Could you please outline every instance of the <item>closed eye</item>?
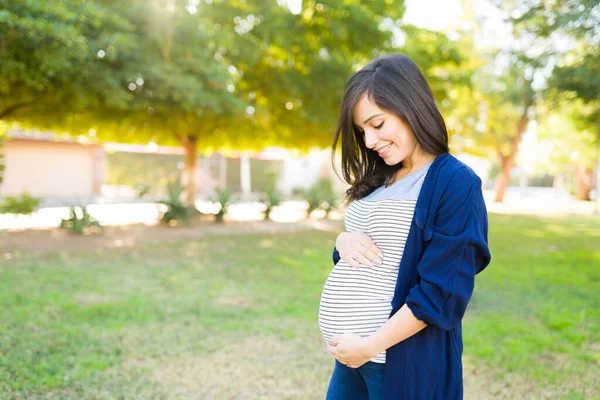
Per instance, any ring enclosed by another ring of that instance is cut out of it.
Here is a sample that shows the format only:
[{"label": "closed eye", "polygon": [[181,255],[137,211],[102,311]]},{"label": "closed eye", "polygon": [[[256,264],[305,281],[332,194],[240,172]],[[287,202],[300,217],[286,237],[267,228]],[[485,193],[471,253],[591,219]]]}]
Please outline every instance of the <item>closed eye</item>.
[{"label": "closed eye", "polygon": [[378,125],[373,127],[376,129],[381,129],[383,127],[384,123],[385,122],[382,122]]}]

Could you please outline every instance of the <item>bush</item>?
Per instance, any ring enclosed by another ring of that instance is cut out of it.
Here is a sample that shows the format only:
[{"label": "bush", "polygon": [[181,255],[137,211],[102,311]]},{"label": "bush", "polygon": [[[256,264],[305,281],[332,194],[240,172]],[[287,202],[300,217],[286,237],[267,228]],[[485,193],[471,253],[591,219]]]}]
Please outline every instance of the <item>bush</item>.
[{"label": "bush", "polygon": [[220,209],[216,215],[216,222],[219,223],[223,222],[224,218],[225,213],[226,214],[228,206],[230,205],[230,194],[229,190],[226,188],[219,192],[217,200],[220,205]]},{"label": "bush", "polygon": [[308,202],[307,217],[314,211],[318,209],[323,209],[326,213],[326,217],[335,207],[337,202],[331,178],[327,177],[322,177],[308,190],[303,191],[303,197]]},{"label": "bush", "polygon": [[151,192],[151,185],[147,184],[138,184],[140,185],[136,185],[135,190],[136,188],[137,196],[140,200],[141,199],[145,196]]},{"label": "bush", "polygon": [[267,220],[269,219],[273,208],[281,203],[281,195],[275,187],[271,187],[267,192],[264,201],[263,201],[266,207],[264,214],[264,219]]},{"label": "bush", "polygon": [[25,192],[20,195],[20,197],[7,196],[4,200],[3,204],[0,207],[0,213],[19,214],[29,215],[33,213],[40,205],[42,201],[42,198],[37,198],[32,196]]},{"label": "bush", "polygon": [[60,226],[61,229],[68,229],[73,233],[79,235],[92,232],[95,230],[102,230],[102,227],[99,222],[92,217],[87,210],[86,206],[82,205],[83,206],[74,206],[70,207],[70,217],[67,219],[62,219]]},{"label": "bush", "polygon": [[275,170],[270,173],[266,175],[268,180],[266,192],[263,198],[263,202],[265,206],[264,217],[265,221],[269,219],[273,208],[281,203],[281,193],[276,189],[277,179],[278,174]]},{"label": "bush", "polygon": [[188,223],[191,218],[199,214],[199,211],[194,207],[185,205],[181,200],[181,195],[184,189],[178,182],[173,182],[167,185],[168,199],[159,202],[167,206],[167,211],[161,215],[161,221],[168,225],[173,225],[183,223]]}]

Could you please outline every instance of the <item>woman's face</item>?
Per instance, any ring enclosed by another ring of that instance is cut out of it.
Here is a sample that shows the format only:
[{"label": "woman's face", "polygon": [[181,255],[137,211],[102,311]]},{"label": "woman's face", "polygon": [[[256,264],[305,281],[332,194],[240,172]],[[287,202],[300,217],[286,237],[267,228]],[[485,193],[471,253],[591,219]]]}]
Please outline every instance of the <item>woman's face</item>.
[{"label": "woman's face", "polygon": [[412,131],[409,126],[396,115],[390,112],[384,111],[371,101],[365,93],[359,100],[355,106],[353,111],[354,119],[354,124],[363,135],[365,145],[370,149],[375,150],[387,165],[396,165],[403,161],[407,161],[411,162],[412,157],[416,150],[420,153],[420,148]]}]

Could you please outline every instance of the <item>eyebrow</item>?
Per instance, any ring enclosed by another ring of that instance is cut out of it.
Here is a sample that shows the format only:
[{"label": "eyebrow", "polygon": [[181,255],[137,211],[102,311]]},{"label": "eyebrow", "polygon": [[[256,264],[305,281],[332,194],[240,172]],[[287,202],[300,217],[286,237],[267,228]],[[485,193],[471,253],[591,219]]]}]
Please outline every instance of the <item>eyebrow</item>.
[{"label": "eyebrow", "polygon": [[363,124],[367,124],[368,122],[374,118],[378,117],[384,114],[382,113],[378,113],[380,114],[375,114],[366,119],[363,123]]}]

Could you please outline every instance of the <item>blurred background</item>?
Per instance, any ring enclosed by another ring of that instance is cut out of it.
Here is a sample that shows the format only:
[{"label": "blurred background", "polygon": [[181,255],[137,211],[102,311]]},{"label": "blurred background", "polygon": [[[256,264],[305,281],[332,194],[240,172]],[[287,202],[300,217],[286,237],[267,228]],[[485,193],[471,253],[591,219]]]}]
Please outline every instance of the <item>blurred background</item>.
[{"label": "blurred background", "polygon": [[320,293],[332,266],[330,256],[337,234],[344,230],[341,201],[348,185],[339,178],[339,159],[331,160],[331,145],[346,80],[375,57],[400,51],[413,59],[427,78],[449,130],[451,152],[474,169],[482,179],[490,218],[491,265],[480,277],[465,320],[465,398],[600,399],[600,48],[600,6],[598,1],[396,0],[230,0],[0,0],[0,399],[201,399],[324,398],[333,362],[324,347],[316,321]]}]

